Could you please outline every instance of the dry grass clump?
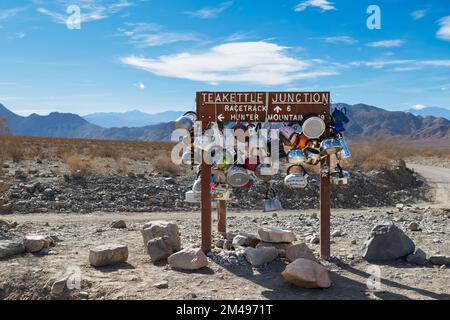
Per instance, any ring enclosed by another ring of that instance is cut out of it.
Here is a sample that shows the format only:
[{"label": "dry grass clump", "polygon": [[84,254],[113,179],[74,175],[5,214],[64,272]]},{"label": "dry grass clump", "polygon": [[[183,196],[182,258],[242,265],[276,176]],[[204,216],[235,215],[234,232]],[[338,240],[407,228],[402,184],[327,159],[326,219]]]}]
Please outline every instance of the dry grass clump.
[{"label": "dry grass clump", "polygon": [[23,147],[21,144],[7,136],[0,136],[0,160],[4,161],[8,160],[12,160],[13,162],[17,163],[23,160],[24,158],[25,152]]},{"label": "dry grass clump", "polygon": [[177,165],[172,162],[170,153],[161,153],[161,154],[155,157],[153,161],[153,165],[154,169],[161,173],[162,172],[168,172],[175,175],[181,174],[183,170],[182,169],[181,167]]},{"label": "dry grass clump", "polygon": [[84,175],[92,174],[93,170],[92,162],[88,159],[83,158],[80,156],[74,155],[70,155],[65,159],[65,163],[67,167],[72,174],[79,172]]},{"label": "dry grass clump", "polygon": [[444,161],[450,161],[450,144],[438,142],[434,143],[390,138],[381,141],[373,140],[359,141],[348,144],[352,154],[352,157],[345,161],[346,166],[354,170],[368,171],[378,169],[382,169],[387,168],[401,160],[405,160],[409,158],[420,157],[432,157]]}]

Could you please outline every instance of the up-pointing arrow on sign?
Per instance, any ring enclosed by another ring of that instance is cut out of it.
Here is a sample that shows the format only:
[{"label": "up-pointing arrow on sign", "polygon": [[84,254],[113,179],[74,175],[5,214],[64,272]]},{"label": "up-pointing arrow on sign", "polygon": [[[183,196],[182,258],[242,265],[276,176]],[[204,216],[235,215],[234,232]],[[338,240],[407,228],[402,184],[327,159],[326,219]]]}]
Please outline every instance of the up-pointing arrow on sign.
[{"label": "up-pointing arrow on sign", "polygon": [[224,116],[225,115],[221,114],[216,118],[220,121],[218,122],[223,122],[224,118]]},{"label": "up-pointing arrow on sign", "polygon": [[279,113],[283,110],[282,109],[280,106],[276,106],[278,107],[274,108],[274,111],[278,113]]}]

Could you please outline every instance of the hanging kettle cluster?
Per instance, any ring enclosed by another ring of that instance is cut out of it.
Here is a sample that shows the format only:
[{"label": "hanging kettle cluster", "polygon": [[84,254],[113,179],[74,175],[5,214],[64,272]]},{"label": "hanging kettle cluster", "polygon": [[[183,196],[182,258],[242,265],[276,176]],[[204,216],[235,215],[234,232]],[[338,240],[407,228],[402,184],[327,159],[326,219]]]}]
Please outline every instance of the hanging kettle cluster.
[{"label": "hanging kettle cluster", "polygon": [[[345,125],[349,122],[346,109],[336,107],[332,113],[329,138],[323,139],[327,130],[325,122],[321,117],[315,115],[307,116],[300,122],[285,124],[277,128],[279,132],[279,161],[286,161],[289,166],[284,182],[287,187],[295,189],[306,188],[309,176],[303,165],[318,165],[328,156],[335,155],[338,161],[335,169],[332,173],[326,166],[322,166],[321,174],[328,177],[333,185],[345,185],[349,183],[350,176],[348,172],[343,170],[341,166],[341,161],[351,156],[350,151],[344,138]],[[261,163],[257,153],[250,149],[246,159],[241,159],[242,155],[233,148],[221,150],[219,158],[212,151],[210,185],[213,207],[221,200],[227,201],[233,198],[233,188],[251,188],[258,180],[267,184],[267,190],[264,205],[264,212],[281,210],[281,204],[275,191],[270,183],[275,173],[269,163]],[[183,142],[192,148],[182,155],[182,165],[190,166],[196,171],[197,177],[191,190],[186,193],[185,202],[196,203],[200,202],[201,194],[201,176],[200,165],[194,167],[194,145],[202,151],[211,151],[211,148],[223,148],[213,145],[216,137],[204,134],[194,139],[194,133],[197,117],[194,112],[188,112],[176,120],[175,127],[179,129],[185,129],[191,133],[183,138]],[[262,124],[238,122],[240,123],[211,123],[208,128],[218,129],[213,131],[221,133],[225,128],[234,130],[241,129],[245,132],[247,137],[257,133],[262,128]],[[272,141],[267,137],[267,150],[271,150]]]}]

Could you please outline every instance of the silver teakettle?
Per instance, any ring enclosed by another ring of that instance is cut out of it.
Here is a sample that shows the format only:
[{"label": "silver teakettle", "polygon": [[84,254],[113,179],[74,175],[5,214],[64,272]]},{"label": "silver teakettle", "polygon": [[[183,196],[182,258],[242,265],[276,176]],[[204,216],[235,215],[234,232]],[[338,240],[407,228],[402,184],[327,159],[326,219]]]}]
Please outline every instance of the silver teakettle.
[{"label": "silver teakettle", "polygon": [[280,201],[274,189],[270,187],[269,187],[266,192],[266,196],[264,202],[264,207],[263,211],[265,212],[269,212],[278,211],[283,209]]},{"label": "silver teakettle", "polygon": [[242,187],[246,185],[250,180],[250,176],[246,169],[242,167],[234,166],[232,166],[227,172],[227,178],[226,176],[227,183],[233,187]]},{"label": "silver teakettle", "polygon": [[[285,185],[291,188],[306,188],[306,187],[308,183],[308,175],[306,171],[303,166],[299,165],[294,165],[289,167],[287,171],[287,175],[284,180]],[[303,173],[291,173],[291,170],[295,167],[299,167],[302,169]]]},{"label": "silver teakettle", "polygon": [[341,143],[338,139],[334,138],[330,138],[323,140],[321,143],[321,151],[322,155],[329,155],[336,154],[342,150],[343,148]]},{"label": "silver teakettle", "polygon": [[178,118],[175,122],[175,128],[178,129],[185,129],[189,131],[191,131],[194,127],[195,122],[197,118],[197,114],[194,112],[190,111],[188,112],[187,112],[182,116]]},{"label": "silver teakettle", "polygon": [[347,171],[343,171],[340,165],[338,163],[335,170],[335,172],[331,173],[330,176],[330,180],[333,185],[337,185],[341,186],[344,185],[348,185],[350,181],[350,173]]}]

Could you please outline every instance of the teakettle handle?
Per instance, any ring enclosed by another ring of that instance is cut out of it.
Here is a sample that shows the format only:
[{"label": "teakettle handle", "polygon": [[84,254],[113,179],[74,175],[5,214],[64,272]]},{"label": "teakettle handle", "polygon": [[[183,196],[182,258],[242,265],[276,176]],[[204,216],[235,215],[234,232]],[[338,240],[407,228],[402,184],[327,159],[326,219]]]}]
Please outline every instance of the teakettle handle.
[{"label": "teakettle handle", "polygon": [[290,166],[287,170],[287,174],[290,175],[291,173],[291,169],[294,167],[299,167],[301,168],[303,172],[303,176],[307,176],[308,174],[305,168],[301,165],[294,165]]}]

